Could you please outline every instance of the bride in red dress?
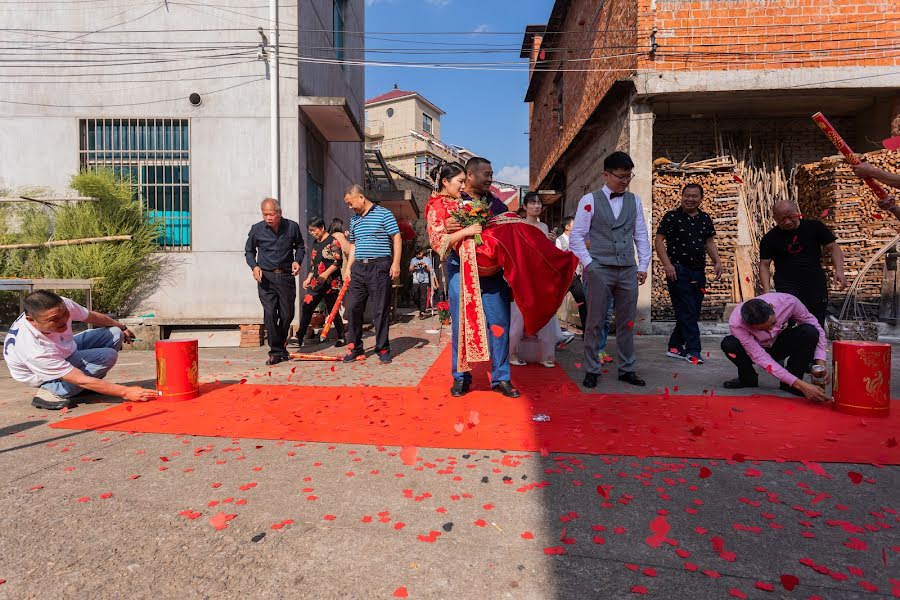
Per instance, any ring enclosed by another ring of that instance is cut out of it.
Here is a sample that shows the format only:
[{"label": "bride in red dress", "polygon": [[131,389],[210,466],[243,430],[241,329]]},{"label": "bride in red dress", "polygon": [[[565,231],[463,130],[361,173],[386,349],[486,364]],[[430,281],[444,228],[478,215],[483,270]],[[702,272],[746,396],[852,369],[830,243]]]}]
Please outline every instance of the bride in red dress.
[{"label": "bride in red dress", "polygon": [[[544,326],[555,313],[567,293],[575,272],[578,260],[570,253],[561,251],[540,230],[509,211],[505,205],[489,193],[484,201],[490,203],[491,217],[481,232],[482,243],[477,245],[473,237],[475,228],[471,227],[448,233],[448,222],[468,196],[449,181],[446,173],[466,173],[461,165],[450,163],[438,169],[443,176],[437,180],[438,190],[430,198],[425,209],[430,244],[442,261],[457,255],[460,267],[458,321],[453,323],[459,341],[454,362],[454,374],[471,370],[468,363],[490,360],[488,332],[482,303],[480,279],[501,273],[512,292],[512,297],[522,312],[526,336],[534,334]],[[490,335],[508,337],[508,331],[492,331]]]}]

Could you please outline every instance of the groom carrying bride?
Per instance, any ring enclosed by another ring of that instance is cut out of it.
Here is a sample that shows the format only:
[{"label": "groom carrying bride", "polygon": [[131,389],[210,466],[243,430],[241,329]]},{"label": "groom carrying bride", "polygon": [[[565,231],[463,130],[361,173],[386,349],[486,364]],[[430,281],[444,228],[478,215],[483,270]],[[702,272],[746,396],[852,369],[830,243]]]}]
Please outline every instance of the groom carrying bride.
[{"label": "groom carrying bride", "polygon": [[[471,363],[491,361],[491,389],[507,397],[517,398],[520,394],[510,381],[509,348],[510,302],[515,299],[523,314],[525,334],[535,334],[554,315],[573,278],[577,262],[572,254],[560,251],[541,231],[508,211],[507,207],[489,192],[493,177],[490,161],[477,157],[469,160],[464,169],[459,163],[445,163],[431,171],[437,190],[428,201],[425,211],[431,246],[446,263],[452,324],[452,369],[454,381],[450,395],[461,396],[471,390]],[[455,216],[466,205],[488,207],[490,215],[484,220],[463,227]]]}]

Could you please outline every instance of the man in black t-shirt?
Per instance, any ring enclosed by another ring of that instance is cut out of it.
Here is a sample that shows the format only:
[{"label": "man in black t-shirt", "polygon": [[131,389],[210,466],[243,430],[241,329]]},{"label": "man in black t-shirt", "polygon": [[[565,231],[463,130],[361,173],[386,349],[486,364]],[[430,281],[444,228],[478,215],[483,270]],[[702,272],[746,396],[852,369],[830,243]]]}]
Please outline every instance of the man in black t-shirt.
[{"label": "man in black t-shirt", "polygon": [[707,254],[713,259],[715,276],[718,281],[723,271],[717,250],[714,225],[708,214],[699,209],[704,192],[700,185],[692,183],[684,186],[680,206],[666,213],[660,223],[655,238],[655,249],[665,271],[667,283],[677,323],[670,337],[666,355],[673,358],[688,360],[694,364],[702,364],[700,334],[698,325],[706,284],[705,267]]},{"label": "man in black t-shirt", "polygon": [[776,226],[764,235],[760,243],[760,258],[759,271],[763,294],[772,292],[771,266],[773,262],[775,267],[774,282],[776,291],[793,295],[799,299],[816,318],[823,325],[827,310],[828,292],[827,278],[821,263],[823,248],[830,253],[834,267],[834,279],[841,287],[845,287],[847,283],[844,273],[843,253],[832,231],[819,221],[802,219],[796,206],[791,201],[781,201],[773,209]]}]

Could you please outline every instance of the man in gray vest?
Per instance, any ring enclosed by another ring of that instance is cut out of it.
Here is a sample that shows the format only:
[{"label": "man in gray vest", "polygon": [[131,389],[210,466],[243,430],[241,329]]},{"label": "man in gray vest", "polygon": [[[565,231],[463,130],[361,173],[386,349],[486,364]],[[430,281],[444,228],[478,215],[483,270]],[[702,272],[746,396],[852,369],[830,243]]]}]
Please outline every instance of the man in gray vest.
[{"label": "man in gray vest", "polygon": [[[587,321],[584,331],[584,364],[586,372],[583,385],[588,388],[595,388],[602,368],[599,358],[599,339],[609,297],[614,297],[619,380],[640,387],[646,383],[635,374],[634,326],[639,286],[645,283],[651,256],[650,244],[640,198],[626,190],[632,178],[634,165],[630,157],[624,152],[616,151],[605,158],[603,174],[607,183],[602,189],[585,195],[579,202],[570,236],[570,248],[583,265],[583,278],[588,308]],[[635,258],[635,246],[637,250],[637,262]]]}]

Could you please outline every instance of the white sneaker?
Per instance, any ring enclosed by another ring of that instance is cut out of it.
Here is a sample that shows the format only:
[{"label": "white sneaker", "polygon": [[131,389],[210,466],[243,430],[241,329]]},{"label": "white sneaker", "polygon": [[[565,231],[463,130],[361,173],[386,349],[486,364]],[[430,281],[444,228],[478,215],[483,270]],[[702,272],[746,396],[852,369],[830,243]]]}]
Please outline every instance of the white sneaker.
[{"label": "white sneaker", "polygon": [[523,361],[517,357],[510,357],[510,364],[516,366],[525,366],[527,363]]},{"label": "white sneaker", "polygon": [[556,364],[554,361],[542,361],[541,363],[544,367],[551,368],[555,368]]},{"label": "white sneaker", "polygon": [[684,360],[687,358],[687,354],[682,351],[674,351],[670,349],[666,351],[666,356],[672,358]]},{"label": "white sneaker", "polygon": [[43,409],[50,410],[60,410],[70,406],[70,400],[59,396],[44,388],[38,388],[32,401],[32,406]]},{"label": "white sneaker", "polygon": [[575,339],[576,335],[573,332],[565,331],[562,334],[562,340],[558,343],[558,347],[564,347],[571,343]]}]

